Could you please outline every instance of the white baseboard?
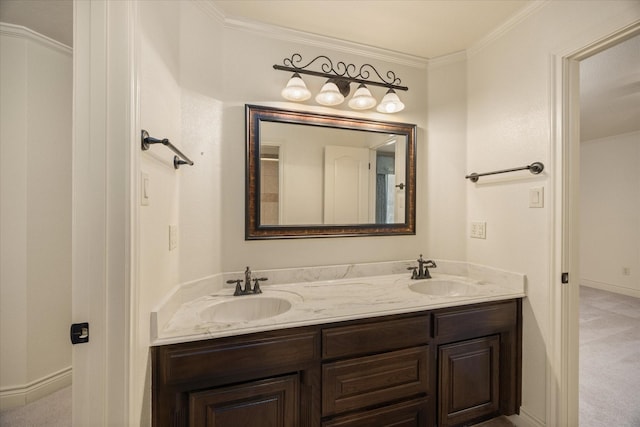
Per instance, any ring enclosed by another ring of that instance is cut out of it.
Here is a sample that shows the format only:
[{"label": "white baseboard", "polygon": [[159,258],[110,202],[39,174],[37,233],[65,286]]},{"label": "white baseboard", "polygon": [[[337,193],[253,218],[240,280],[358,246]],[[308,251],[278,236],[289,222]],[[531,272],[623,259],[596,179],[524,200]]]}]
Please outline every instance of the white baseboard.
[{"label": "white baseboard", "polygon": [[528,412],[525,407],[520,407],[520,414],[508,416],[509,420],[518,427],[545,427],[546,425],[544,421],[533,415]]},{"label": "white baseboard", "polygon": [[8,410],[15,407],[22,406],[39,399],[70,385],[72,381],[72,368],[68,367],[59,371],[24,385],[19,386],[5,387],[0,390],[0,411]]},{"label": "white baseboard", "polygon": [[624,295],[640,298],[640,290],[612,284],[585,279],[581,278],[580,284],[589,287],[603,290]]}]

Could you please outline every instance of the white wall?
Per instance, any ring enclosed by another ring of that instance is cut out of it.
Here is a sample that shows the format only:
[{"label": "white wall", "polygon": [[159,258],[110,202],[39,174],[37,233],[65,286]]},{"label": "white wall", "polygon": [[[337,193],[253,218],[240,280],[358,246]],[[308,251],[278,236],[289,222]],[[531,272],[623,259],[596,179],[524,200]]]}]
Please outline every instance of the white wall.
[{"label": "white wall", "polygon": [[[640,135],[640,131],[616,136],[582,142],[580,151],[581,159],[580,257],[581,284],[634,296],[640,298],[640,226]],[[629,275],[625,275],[623,268],[629,268]]]},{"label": "white wall", "polygon": [[24,28],[2,24],[0,35],[0,131],[0,213],[0,408],[4,409],[30,402],[70,383],[71,347],[68,333],[71,320],[71,132],[72,56],[69,48]]},{"label": "white wall", "polygon": [[425,212],[420,217],[426,222],[428,247],[441,259],[466,260],[466,223],[467,202],[466,195],[467,183],[465,179],[467,155],[466,141],[467,115],[467,75],[466,54],[462,52],[430,61],[428,70],[427,115],[426,143],[428,148],[428,155],[426,165],[427,178],[418,181],[418,190],[428,198]]},{"label": "white wall", "polygon": [[[168,139],[195,162],[195,166],[182,166],[178,171],[173,168],[173,152],[158,144],[140,155],[140,170],[149,176],[149,206],[140,206],[140,221],[137,227],[140,247],[139,319],[135,322],[138,338],[134,352],[132,411],[138,414],[141,426],[150,424],[150,363],[149,358],[150,312],[180,283],[206,278],[221,271],[221,190],[221,136],[223,125],[223,105],[217,94],[222,83],[220,60],[222,26],[191,2],[139,1],[140,32],[139,67],[140,107],[140,125],[154,137]],[[178,247],[169,251],[169,225],[178,225]]]},{"label": "white wall", "polygon": [[[468,74],[467,170],[479,172],[525,165],[538,160],[550,166],[556,149],[552,144],[553,102],[551,98],[554,70],[551,64],[552,55],[575,51],[640,19],[640,3],[632,1],[551,2],[544,3],[518,23],[482,41],[469,51]],[[532,176],[525,172],[482,178],[478,184],[468,184],[468,206],[467,221],[480,220],[487,222],[487,240],[468,239],[468,261],[526,273],[528,298],[524,302],[523,387],[522,416],[535,425],[554,424],[547,412],[546,400],[548,363],[547,347],[551,339],[551,330],[549,305],[552,287],[558,282],[551,278],[553,191],[553,168],[547,168],[542,175]],[[545,207],[541,209],[527,207],[530,187],[545,187]]]}]

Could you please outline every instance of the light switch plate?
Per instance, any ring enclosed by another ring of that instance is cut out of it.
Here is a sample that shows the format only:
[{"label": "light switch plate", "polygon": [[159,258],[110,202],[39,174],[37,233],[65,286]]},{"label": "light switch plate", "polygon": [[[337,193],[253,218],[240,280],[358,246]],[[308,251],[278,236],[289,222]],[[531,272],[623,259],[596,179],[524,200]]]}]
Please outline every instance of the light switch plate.
[{"label": "light switch plate", "polygon": [[486,222],[480,221],[472,221],[471,224],[470,238],[486,239]]},{"label": "light switch plate", "polygon": [[544,187],[538,187],[534,188],[529,188],[529,208],[540,208],[544,207]]}]

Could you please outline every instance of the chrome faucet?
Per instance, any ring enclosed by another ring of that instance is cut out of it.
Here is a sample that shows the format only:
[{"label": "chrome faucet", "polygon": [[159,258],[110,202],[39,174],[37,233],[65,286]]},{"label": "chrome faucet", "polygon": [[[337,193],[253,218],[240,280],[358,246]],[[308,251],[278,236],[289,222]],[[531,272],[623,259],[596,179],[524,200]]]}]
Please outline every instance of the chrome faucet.
[{"label": "chrome faucet", "polygon": [[[260,288],[259,282],[269,280],[265,277],[259,278],[252,278],[252,273],[249,266],[247,266],[244,273],[245,279],[244,290],[240,285],[242,281],[241,279],[227,280],[227,284],[231,284],[235,283],[235,287],[234,296],[237,296],[262,293],[262,290]],[[254,285],[252,289],[251,283],[252,279],[254,281]]]},{"label": "chrome faucet", "polygon": [[436,263],[432,260],[424,260],[422,254],[420,254],[420,258],[417,261],[419,265],[418,267],[408,267],[407,270],[412,270],[412,274],[411,279],[417,280],[422,279],[430,279],[431,277],[428,267],[433,268],[437,267]]}]

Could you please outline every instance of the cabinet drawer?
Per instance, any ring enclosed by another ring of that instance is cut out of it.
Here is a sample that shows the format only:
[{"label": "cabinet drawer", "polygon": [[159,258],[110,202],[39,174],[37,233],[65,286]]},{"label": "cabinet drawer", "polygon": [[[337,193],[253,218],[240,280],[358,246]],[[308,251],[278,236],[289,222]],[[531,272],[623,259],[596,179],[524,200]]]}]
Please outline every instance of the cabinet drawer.
[{"label": "cabinet drawer", "polygon": [[325,359],[388,351],[415,346],[427,343],[429,336],[430,316],[420,316],[411,318],[349,326],[324,329],[322,333],[323,355]]},{"label": "cabinet drawer", "polygon": [[418,427],[427,425],[428,405],[428,398],[422,398],[383,407],[372,410],[337,418],[323,422],[322,427],[369,427],[373,426],[382,427]]},{"label": "cabinet drawer", "polygon": [[244,337],[235,337],[231,339],[187,345],[168,346],[159,350],[158,356],[162,379],[165,384],[178,384],[191,381],[202,381],[214,378],[218,380],[240,374],[248,375],[254,372],[262,372],[284,366],[293,368],[297,364],[309,363],[315,359],[319,359],[319,333],[314,331],[286,335],[251,339]]},{"label": "cabinet drawer", "polygon": [[428,345],[415,348],[324,364],[322,370],[322,410],[323,416],[331,415],[342,412],[427,393],[429,381],[429,360]]},{"label": "cabinet drawer", "polygon": [[470,338],[498,332],[513,328],[517,320],[517,304],[514,300],[501,303],[495,303],[487,305],[463,308],[436,312],[434,315],[434,337],[442,342]]}]

